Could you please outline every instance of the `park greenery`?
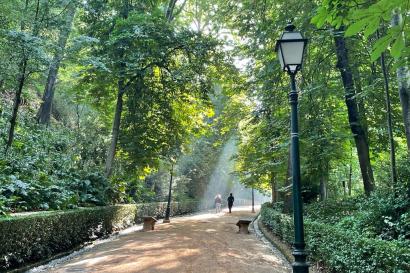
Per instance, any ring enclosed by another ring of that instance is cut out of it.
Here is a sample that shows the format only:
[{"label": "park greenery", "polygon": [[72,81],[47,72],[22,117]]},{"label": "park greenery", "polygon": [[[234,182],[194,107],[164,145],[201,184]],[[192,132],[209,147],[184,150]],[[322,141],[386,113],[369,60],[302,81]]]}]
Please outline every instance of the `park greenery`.
[{"label": "park greenery", "polygon": [[[289,140],[290,113],[288,104],[289,78],[281,69],[275,51],[275,43],[290,20],[309,40],[303,68],[297,76],[299,94],[301,177],[307,220],[308,244],[313,258],[320,258],[326,267],[334,272],[375,272],[371,264],[368,271],[357,270],[372,252],[384,262],[386,272],[404,272],[409,269],[410,209],[410,73],[408,69],[410,29],[410,0],[213,0],[2,0],[0,4],[0,213],[4,219],[17,212],[68,210],[75,208],[166,201],[169,183],[173,182],[172,199],[176,201],[196,201],[203,197],[220,153],[228,140],[235,139],[238,152],[234,155],[235,175],[242,184],[272,195],[273,207],[265,206],[266,224],[286,241],[291,242],[291,233],[280,228],[291,211],[291,192]],[[350,247],[346,237],[375,250],[368,252]],[[388,253],[392,248],[405,252],[399,262]],[[344,254],[358,251],[356,255],[332,256],[332,249],[339,247]],[[345,244],[336,245],[335,237]]]}]

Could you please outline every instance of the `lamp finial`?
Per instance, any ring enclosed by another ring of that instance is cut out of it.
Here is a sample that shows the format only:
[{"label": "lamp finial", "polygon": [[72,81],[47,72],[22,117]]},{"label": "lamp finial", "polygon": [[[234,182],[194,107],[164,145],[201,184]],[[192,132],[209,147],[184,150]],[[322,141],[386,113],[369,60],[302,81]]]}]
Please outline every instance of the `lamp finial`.
[{"label": "lamp finial", "polygon": [[294,31],[295,27],[296,28],[292,23],[290,20],[285,28],[286,31],[291,31],[289,32]]}]

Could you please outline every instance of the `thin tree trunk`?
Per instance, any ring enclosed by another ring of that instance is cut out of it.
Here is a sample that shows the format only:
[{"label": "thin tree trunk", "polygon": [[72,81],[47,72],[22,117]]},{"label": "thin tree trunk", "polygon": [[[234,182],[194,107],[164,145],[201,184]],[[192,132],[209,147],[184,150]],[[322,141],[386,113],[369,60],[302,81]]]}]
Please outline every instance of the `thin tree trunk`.
[{"label": "thin tree trunk", "polygon": [[319,194],[320,201],[322,201],[326,200],[328,196],[327,193],[327,189],[328,171],[329,169],[326,162],[323,162],[321,165],[320,181],[319,190]]},{"label": "thin tree trunk", "polygon": [[252,213],[256,212],[255,211],[254,206],[255,206],[254,197],[254,190],[253,186],[251,190],[252,200]]},{"label": "thin tree trunk", "polygon": [[124,88],[123,84],[123,80],[120,80],[118,84],[119,92],[118,90],[117,99],[115,114],[113,122],[112,132],[111,139],[111,143],[108,151],[105,168],[105,176],[108,177],[110,176],[112,172],[112,168],[116,150],[120,128],[121,118],[123,107],[123,95],[125,91]]},{"label": "thin tree trunk", "polygon": [[27,62],[28,62],[27,58],[24,58],[24,59],[20,65],[20,70],[19,74],[18,87],[16,91],[13,107],[12,114],[10,121],[10,126],[8,135],[8,139],[6,145],[5,153],[7,153],[12,144],[14,139],[14,135],[15,127],[17,123],[17,117],[18,111],[21,101],[21,97],[26,77]]},{"label": "thin tree trunk", "polygon": [[[358,110],[360,115],[360,121],[365,134],[365,136],[368,142],[369,142],[368,135],[368,124],[366,118],[366,109],[364,101],[364,99],[360,99],[357,103]],[[363,92],[362,87],[362,83],[361,79],[360,72],[357,65],[353,65],[352,68],[352,73],[356,94],[360,94]]]},{"label": "thin tree trunk", "polygon": [[[395,148],[393,131],[392,126],[391,102],[390,98],[389,89],[388,73],[385,63],[385,53],[381,54],[380,62],[382,70],[384,81],[385,96],[386,108],[387,129],[389,138],[390,156],[390,168],[392,188],[395,189],[397,182],[397,171],[396,167]],[[379,38],[379,31],[377,31],[377,38]]]},{"label": "thin tree trunk", "polygon": [[[407,149],[409,159],[410,157],[410,72],[407,66],[402,66],[397,68],[396,72],[398,84],[399,94],[402,109],[402,113],[405,130],[405,134],[407,143]],[[400,10],[395,10],[393,14],[392,21],[392,27],[400,26],[403,20],[401,15]],[[403,37],[404,40],[404,34]]]},{"label": "thin tree trunk", "polygon": [[336,53],[338,61],[337,67],[339,68],[345,92],[345,99],[348,112],[349,124],[355,141],[364,187],[365,194],[368,195],[374,190],[374,182],[373,173],[370,161],[370,156],[369,147],[365,131],[362,125],[360,118],[361,115],[358,108],[355,97],[355,92],[352,74],[348,60],[348,53],[344,37],[336,34],[334,38],[336,49]]},{"label": "thin tree trunk", "polygon": [[177,0],[170,0],[168,4],[168,7],[166,11],[166,18],[168,22],[171,22],[173,19],[173,14],[174,10]]},{"label": "thin tree trunk", "polygon": [[272,203],[276,203],[277,201],[277,196],[276,185],[275,176],[272,172],[271,183],[271,188],[272,198],[271,196]]},{"label": "thin tree trunk", "polygon": [[71,3],[68,8],[67,12],[65,25],[62,28],[59,36],[58,43],[58,47],[57,51],[54,56],[50,67],[44,92],[41,105],[37,115],[37,122],[41,124],[49,124],[51,114],[53,98],[54,96],[55,85],[61,61],[64,55],[65,47],[72,28],[72,24],[74,17],[76,9],[75,4]]},{"label": "thin tree trunk", "polygon": [[[27,75],[27,71],[28,57],[24,55],[25,53],[23,49],[23,57],[21,61],[19,66],[18,83],[14,100],[12,115],[10,121],[10,125],[8,133],[8,139],[6,143],[5,153],[6,155],[14,140],[14,135],[15,127],[17,122],[17,118],[19,107],[21,103],[21,97],[23,89]],[[26,28],[24,19],[23,21],[22,19],[20,27],[22,33]],[[25,0],[25,5],[24,12],[27,14],[28,10],[29,0]],[[39,8],[39,1],[37,1],[37,5],[35,19],[35,25],[37,20]],[[36,28],[32,31],[36,33]]]},{"label": "thin tree trunk", "polygon": [[349,169],[348,186],[348,195],[351,196],[352,190],[352,159],[353,153],[352,155],[353,151],[351,146],[350,150],[351,148],[351,153],[349,165]]},{"label": "thin tree trunk", "polygon": [[[108,151],[107,156],[105,167],[105,176],[108,177],[112,174],[112,168],[115,156],[118,139],[120,131],[121,119],[123,107],[123,96],[126,90],[125,83],[125,74],[126,64],[124,60],[123,61],[124,55],[123,49],[119,54],[119,59],[122,60],[120,64],[119,78],[118,83],[118,89],[116,107],[113,123],[111,138],[111,143]],[[123,0],[123,4],[121,14],[123,19],[127,19],[129,11],[129,0]]]},{"label": "thin tree trunk", "polygon": [[80,113],[79,105],[77,102],[76,106],[76,110],[77,124],[77,129],[79,133],[80,131],[81,126]]},{"label": "thin tree trunk", "polygon": [[327,183],[326,179],[327,180],[325,176],[323,175],[321,175],[320,180],[320,196],[319,194],[320,201],[323,201],[327,199]]},{"label": "thin tree trunk", "polygon": [[345,197],[347,195],[346,182],[345,180],[342,181],[343,191],[343,196]]}]

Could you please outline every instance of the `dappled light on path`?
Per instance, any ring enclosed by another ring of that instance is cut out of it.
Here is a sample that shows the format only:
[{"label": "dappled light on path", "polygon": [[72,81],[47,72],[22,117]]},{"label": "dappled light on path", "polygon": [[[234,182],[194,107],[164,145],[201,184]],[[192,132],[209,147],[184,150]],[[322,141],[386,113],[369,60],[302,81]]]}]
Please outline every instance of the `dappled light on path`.
[{"label": "dappled light on path", "polygon": [[224,212],[219,214],[209,213],[171,219],[171,224],[160,224],[156,226],[156,230],[147,232],[135,232],[121,236],[109,242],[98,245],[90,250],[47,270],[50,272],[152,272],[175,273],[190,272],[194,273],[209,272],[256,272],[260,273],[289,272],[288,264],[280,258],[275,256],[268,247],[258,240],[253,233],[248,235],[238,234],[236,223],[239,218],[252,218],[255,214],[250,213],[248,208],[237,210],[231,214]]}]

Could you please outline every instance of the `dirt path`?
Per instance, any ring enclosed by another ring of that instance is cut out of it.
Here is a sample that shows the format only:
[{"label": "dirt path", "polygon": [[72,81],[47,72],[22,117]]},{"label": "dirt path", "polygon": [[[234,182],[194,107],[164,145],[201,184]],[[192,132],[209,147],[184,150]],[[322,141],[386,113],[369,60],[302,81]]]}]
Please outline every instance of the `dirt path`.
[{"label": "dirt path", "polygon": [[290,272],[288,263],[281,258],[274,255],[270,248],[257,239],[254,233],[247,235],[237,233],[238,228],[235,224],[239,218],[252,218],[255,214],[249,213],[249,208],[238,209],[231,214],[225,212],[218,214],[203,214],[171,219],[171,224],[157,224],[155,231],[147,232],[135,232],[121,236],[109,242],[97,245],[91,249],[53,267],[46,272],[103,272],[124,273],[128,272],[171,273],[179,273],[190,272],[194,273],[217,272],[229,272],[284,273]]}]

